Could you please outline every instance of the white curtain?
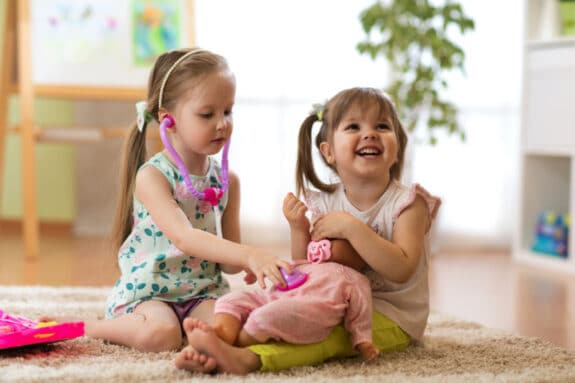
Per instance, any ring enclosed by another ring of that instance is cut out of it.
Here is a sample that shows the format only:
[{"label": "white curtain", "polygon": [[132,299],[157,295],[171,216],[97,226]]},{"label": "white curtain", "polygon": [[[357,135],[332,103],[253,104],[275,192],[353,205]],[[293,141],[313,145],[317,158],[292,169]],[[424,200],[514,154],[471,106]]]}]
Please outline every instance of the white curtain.
[{"label": "white curtain", "polygon": [[[234,113],[235,127],[230,154],[230,167],[240,175],[242,186],[242,234],[246,241],[286,241],[288,231],[281,212],[281,204],[285,193],[294,190],[294,170],[299,126],[314,102],[322,102],[340,90],[352,86],[384,87],[388,79],[386,62],[381,58],[374,62],[366,56],[360,56],[355,47],[363,38],[358,14],[375,0],[297,0],[283,1],[249,0],[196,0],[196,29],[198,45],[222,54],[228,59],[237,78],[238,90]],[[507,245],[511,237],[516,170],[522,28],[522,1],[515,0],[504,2],[463,0],[466,14],[476,19],[476,30],[462,37],[453,35],[466,51],[467,77],[455,72],[451,77],[448,97],[457,102],[468,137],[465,143],[450,137],[441,137],[437,146],[432,147],[412,142],[412,164],[409,172],[411,181],[418,182],[445,200],[437,225],[437,235],[443,243],[458,245],[472,244]]]}]

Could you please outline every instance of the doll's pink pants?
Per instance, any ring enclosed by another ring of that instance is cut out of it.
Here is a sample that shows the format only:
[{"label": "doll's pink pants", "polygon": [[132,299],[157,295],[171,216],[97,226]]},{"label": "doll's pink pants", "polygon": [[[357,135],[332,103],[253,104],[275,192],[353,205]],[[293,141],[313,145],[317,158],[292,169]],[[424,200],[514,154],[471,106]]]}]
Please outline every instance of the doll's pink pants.
[{"label": "doll's pink pants", "polygon": [[214,313],[227,313],[234,316],[240,320],[245,331],[260,342],[264,343],[270,340],[279,340],[295,344],[305,344],[318,342],[326,338],[335,326],[342,323],[351,334],[354,347],[361,343],[372,340],[371,328],[372,302],[370,286],[367,277],[351,268],[332,262],[314,264],[305,264],[298,266],[299,270],[309,275],[308,279],[302,286],[283,292],[275,290],[267,291],[238,291],[227,294],[217,300]]}]

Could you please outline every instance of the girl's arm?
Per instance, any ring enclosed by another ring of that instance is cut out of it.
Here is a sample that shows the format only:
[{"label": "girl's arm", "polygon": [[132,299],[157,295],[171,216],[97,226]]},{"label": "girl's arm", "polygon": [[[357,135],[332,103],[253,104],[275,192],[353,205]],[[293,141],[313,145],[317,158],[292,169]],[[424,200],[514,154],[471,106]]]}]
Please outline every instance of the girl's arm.
[{"label": "girl's arm", "polygon": [[290,235],[291,255],[293,260],[307,259],[307,247],[311,238],[310,231],[310,223],[308,219],[305,215],[307,211],[307,206],[292,193],[288,193],[284,199],[283,206],[283,212],[290,226]]},{"label": "girl's arm", "polygon": [[366,263],[363,259],[351,245],[348,240],[344,239],[332,239],[331,242],[331,256],[329,261],[338,263],[352,268],[356,270],[361,272],[365,267]]},{"label": "girl's arm", "polygon": [[[274,285],[284,285],[284,281],[277,266],[291,270],[291,266],[287,262],[267,253],[248,246],[239,244],[227,239],[221,239],[210,233],[198,229],[194,229],[185,214],[180,208],[173,197],[169,183],[159,170],[148,166],[140,170],[136,178],[135,195],[144,205],[151,215],[154,222],[164,234],[175,246],[186,254],[213,262],[230,265],[242,268],[249,268],[256,276],[261,287],[265,288],[264,280],[267,276]],[[230,227],[230,234],[234,235],[234,230]],[[236,186],[239,191],[239,186],[236,181]],[[233,220],[233,216],[227,219]],[[239,235],[239,230],[235,235]]]},{"label": "girl's arm", "polygon": [[312,239],[317,240],[324,238],[334,238],[347,239],[351,245],[369,266],[385,278],[398,283],[406,282],[410,278],[417,266],[423,250],[425,236],[430,226],[430,215],[426,204],[421,197],[417,196],[413,204],[404,210],[397,219],[395,223],[391,241],[382,238],[367,225],[351,215],[341,211],[328,213],[316,221],[312,232]]}]

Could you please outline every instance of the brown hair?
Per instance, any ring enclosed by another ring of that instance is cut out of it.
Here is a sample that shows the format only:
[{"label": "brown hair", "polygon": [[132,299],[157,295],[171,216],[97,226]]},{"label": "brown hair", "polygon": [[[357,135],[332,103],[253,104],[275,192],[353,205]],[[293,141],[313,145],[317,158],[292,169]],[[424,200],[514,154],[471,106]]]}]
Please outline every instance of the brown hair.
[{"label": "brown hair", "polygon": [[[334,184],[327,184],[320,180],[313,166],[312,147],[312,128],[314,123],[320,120],[320,112],[322,125],[315,139],[315,145],[319,149],[321,143],[327,141],[332,138],[334,130],[351,107],[359,104],[361,107],[378,105],[380,115],[390,116],[392,121],[398,144],[397,162],[390,168],[390,177],[399,181],[403,167],[405,150],[408,138],[392,102],[388,96],[380,90],[373,88],[363,88],[357,87],[341,91],[325,103],[322,111],[314,111],[305,119],[300,127],[298,142],[298,152],[296,168],[296,192],[299,197],[304,189],[310,184],[319,190],[330,193],[335,190]],[[337,174],[336,168],[328,164],[322,156],[323,162]]]},{"label": "brown hair", "polygon": [[[149,119],[145,119],[143,132],[139,132],[136,124],[134,124],[124,144],[123,157],[120,173],[120,195],[112,235],[112,244],[115,251],[119,249],[131,231],[134,223],[133,216],[133,196],[137,171],[147,158],[146,149],[146,129]],[[200,79],[211,73],[228,68],[226,60],[221,56],[202,49],[193,49],[194,53],[190,54],[173,68],[164,86],[162,98],[162,108],[168,110],[174,108],[182,95],[190,89]],[[160,90],[166,74],[178,59],[191,51],[190,49],[180,49],[167,52],[158,57],[151,71],[148,82],[147,105],[146,115],[158,122]]]}]

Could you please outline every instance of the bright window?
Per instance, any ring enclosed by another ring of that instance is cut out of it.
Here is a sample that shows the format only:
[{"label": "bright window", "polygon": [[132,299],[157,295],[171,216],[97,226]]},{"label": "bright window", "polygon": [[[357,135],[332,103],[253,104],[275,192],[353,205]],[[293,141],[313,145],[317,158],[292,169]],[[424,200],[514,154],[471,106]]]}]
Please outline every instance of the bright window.
[{"label": "bright window", "polygon": [[[343,88],[354,86],[384,87],[387,80],[387,68],[382,58],[375,62],[357,53],[355,46],[364,36],[358,19],[361,10],[372,4],[375,0],[294,0],[286,1],[252,0],[196,0],[196,28],[198,45],[225,55],[237,77],[238,91],[235,112],[235,129],[230,155],[231,168],[240,176],[242,187],[242,224],[245,240],[286,239],[287,228],[281,212],[281,204],[285,193],[294,190],[294,172],[299,125],[314,103],[323,101]],[[451,78],[450,96],[461,107],[461,120],[469,134],[465,145],[452,138],[441,139],[436,147],[415,145],[412,167],[408,172],[412,179],[443,198],[444,202],[438,224],[438,235],[446,240],[476,240],[482,243],[507,245],[510,239],[515,194],[522,28],[523,2],[518,0],[502,2],[463,0],[464,10],[477,22],[475,31],[458,40],[466,52],[467,77],[456,73]]]}]

